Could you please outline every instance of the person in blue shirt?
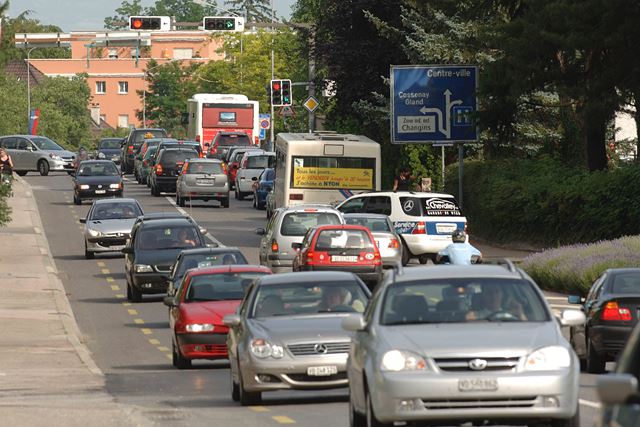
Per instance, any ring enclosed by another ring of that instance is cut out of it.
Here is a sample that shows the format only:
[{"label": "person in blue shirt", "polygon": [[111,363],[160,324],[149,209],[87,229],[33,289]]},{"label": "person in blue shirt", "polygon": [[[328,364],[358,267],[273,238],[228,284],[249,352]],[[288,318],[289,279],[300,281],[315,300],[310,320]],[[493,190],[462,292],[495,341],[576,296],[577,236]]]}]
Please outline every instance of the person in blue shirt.
[{"label": "person in blue shirt", "polygon": [[482,255],[480,251],[468,242],[466,233],[461,229],[456,229],[452,234],[452,244],[448,245],[445,249],[439,252],[436,257],[436,263],[439,264],[447,263],[457,265],[468,265],[482,262]]}]

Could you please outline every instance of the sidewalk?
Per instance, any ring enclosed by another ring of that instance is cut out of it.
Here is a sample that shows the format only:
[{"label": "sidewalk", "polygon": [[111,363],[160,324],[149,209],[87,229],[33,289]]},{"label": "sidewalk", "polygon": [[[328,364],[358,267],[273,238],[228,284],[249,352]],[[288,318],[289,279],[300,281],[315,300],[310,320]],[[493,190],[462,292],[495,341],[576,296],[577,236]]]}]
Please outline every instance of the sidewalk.
[{"label": "sidewalk", "polygon": [[5,227],[0,229],[0,290],[3,296],[0,308],[0,408],[1,424],[11,426],[113,426],[133,426],[149,424],[131,408],[119,404],[106,392],[103,374],[93,361],[87,347],[80,341],[81,336],[48,246],[35,200],[28,184],[22,178],[14,181],[14,196],[7,200],[12,209],[12,221]]}]

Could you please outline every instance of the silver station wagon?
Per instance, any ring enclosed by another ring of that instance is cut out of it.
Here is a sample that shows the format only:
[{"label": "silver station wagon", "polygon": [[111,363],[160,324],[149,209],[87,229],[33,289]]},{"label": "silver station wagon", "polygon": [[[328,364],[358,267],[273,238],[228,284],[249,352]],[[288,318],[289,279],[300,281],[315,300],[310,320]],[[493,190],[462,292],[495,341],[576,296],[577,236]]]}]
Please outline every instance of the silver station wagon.
[{"label": "silver station wagon", "polygon": [[48,175],[50,171],[66,171],[70,174],[74,169],[72,163],[75,158],[75,154],[66,150],[47,137],[31,135],[13,135],[0,137],[0,146],[5,147],[12,158],[15,172],[22,177],[31,171],[37,171],[43,176]]},{"label": "silver station wagon", "polygon": [[185,203],[194,200],[216,200],[225,208],[229,208],[229,190],[228,179],[225,167],[221,161],[216,159],[196,158],[191,158],[186,161],[179,174],[176,185],[176,203],[180,206],[185,206]]},{"label": "silver station wagon", "polygon": [[536,284],[526,274],[509,263],[505,266],[493,265],[416,267],[389,275],[376,292],[365,315],[351,314],[342,324],[346,330],[356,332],[348,363],[348,376],[350,384],[350,418],[352,426],[386,426],[398,422],[455,425],[464,423],[514,425],[547,423],[553,426],[579,426],[579,360],[561,332],[560,324],[568,326],[583,323],[586,317],[578,310],[566,310],[556,319]]}]

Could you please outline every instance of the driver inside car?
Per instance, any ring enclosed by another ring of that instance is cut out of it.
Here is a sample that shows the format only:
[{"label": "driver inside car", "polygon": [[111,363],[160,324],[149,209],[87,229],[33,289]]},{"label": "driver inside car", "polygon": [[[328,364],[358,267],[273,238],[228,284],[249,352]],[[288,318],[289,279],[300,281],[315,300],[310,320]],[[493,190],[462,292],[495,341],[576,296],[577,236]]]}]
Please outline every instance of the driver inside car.
[{"label": "driver inside car", "polygon": [[356,299],[355,301],[351,302],[352,297],[350,292],[348,290],[338,287],[325,287],[323,291],[321,304],[319,308],[319,312],[329,312],[334,311],[338,312],[342,311],[349,312],[363,312],[365,307],[362,301]]},{"label": "driver inside car", "polygon": [[486,285],[482,287],[482,292],[474,295],[472,305],[472,310],[467,313],[466,320],[479,320],[486,319],[490,320],[495,317],[496,320],[502,319],[507,320],[511,319],[528,320],[520,303],[512,299],[508,301],[504,298],[504,293],[499,285]]}]

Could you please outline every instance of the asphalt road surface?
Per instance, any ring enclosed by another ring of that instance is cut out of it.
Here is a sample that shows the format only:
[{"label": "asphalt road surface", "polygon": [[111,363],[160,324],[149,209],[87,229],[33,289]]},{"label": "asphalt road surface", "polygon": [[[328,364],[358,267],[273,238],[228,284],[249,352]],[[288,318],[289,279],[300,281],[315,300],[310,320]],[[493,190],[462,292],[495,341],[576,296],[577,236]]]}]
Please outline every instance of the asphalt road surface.
[{"label": "asphalt road surface", "polygon": [[[108,390],[117,401],[136,406],[147,419],[160,425],[183,426],[271,426],[296,424],[309,427],[348,426],[348,390],[309,392],[279,392],[263,394],[264,400],[262,406],[242,407],[231,400],[229,371],[227,362],[195,361],[193,369],[180,371],[171,366],[171,340],[168,325],[168,312],[160,297],[145,296],[143,303],[129,303],[126,298],[123,257],[119,255],[99,255],[93,260],[85,260],[81,225],[78,220],[85,217],[90,205],[87,201],[81,206],[73,205],[72,179],[65,174],[52,174],[46,177],[30,174],[25,177],[35,194],[49,244],[85,342],[93,354],[94,359],[106,376]],[[208,231],[208,239],[217,240],[228,246],[238,246],[251,263],[258,263],[258,246],[260,239],[254,232],[254,228],[266,226],[265,211],[253,210],[251,199],[237,201],[232,198],[230,208],[220,208],[217,202],[194,202],[192,207],[187,206],[183,209]],[[147,187],[136,183],[130,175],[125,183],[125,197],[137,198],[145,212],[175,211],[174,194],[153,198]],[[594,387],[596,375],[582,374],[581,379],[581,426],[593,427],[598,405]],[[513,255],[508,252],[482,247],[484,257]],[[556,309],[564,308],[563,297],[549,294],[550,301]]]}]

